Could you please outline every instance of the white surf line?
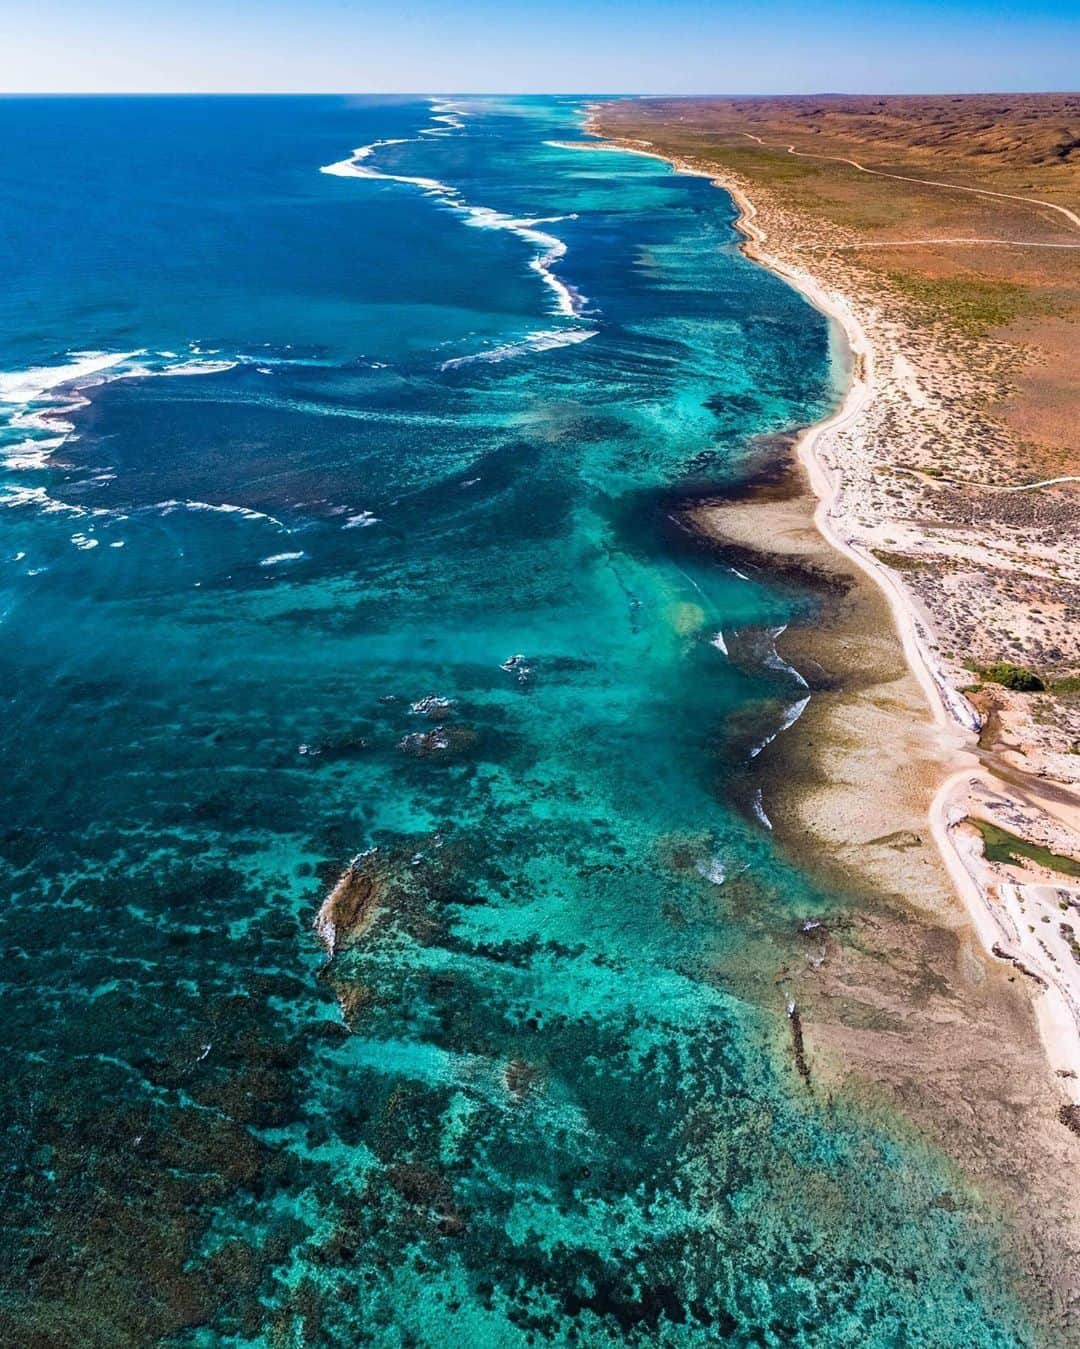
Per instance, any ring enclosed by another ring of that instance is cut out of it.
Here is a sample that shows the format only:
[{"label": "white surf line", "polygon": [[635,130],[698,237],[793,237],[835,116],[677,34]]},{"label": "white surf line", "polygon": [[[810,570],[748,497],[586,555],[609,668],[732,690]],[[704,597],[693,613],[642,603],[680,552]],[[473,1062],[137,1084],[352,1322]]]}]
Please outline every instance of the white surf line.
[{"label": "white surf line", "polygon": [[[122,379],[220,373],[250,359],[242,356],[221,360],[206,360],[196,356],[181,358],[172,352],[153,352],[142,348],[125,352],[69,351],[62,363],[48,366],[38,365],[12,371],[0,371],[0,430],[25,428],[37,433],[17,444],[0,449],[0,467],[21,471],[47,469],[51,455],[73,436],[76,428],[68,416],[87,405],[86,390]],[[180,363],[156,368],[140,361],[154,356]]]},{"label": "white surf line", "polygon": [[519,342],[509,343],[475,353],[449,359],[441,363],[439,370],[445,371],[476,363],[496,363],[530,353],[541,352],[579,343],[597,336],[597,329],[568,329],[570,330],[540,331],[529,334]]},{"label": "white surf line", "polygon": [[255,522],[263,521],[272,524],[285,533],[293,532],[283,521],[273,516],[255,509],[225,502],[214,503],[191,499],[168,499],[137,508],[136,514],[156,513],[165,516],[181,511],[218,513],[237,516],[245,520]]},{"label": "white surf line", "polygon": [[[699,583],[692,578],[684,569],[676,564],[676,569],[702,598],[707,606],[709,603],[709,599]],[[668,518],[678,525],[679,522],[669,513]]]},{"label": "white surf line", "polygon": [[18,405],[40,400],[44,394],[60,386],[69,385],[97,374],[122,362],[144,354],[143,349],[117,353],[95,352],[72,352],[67,363],[50,366],[36,366],[12,372],[0,372],[0,403]]},{"label": "white surf line", "polygon": [[[800,151],[792,144],[786,147],[787,153],[797,157],[811,158],[846,164],[861,172],[874,176],[879,176],[895,180],[916,183],[1001,199],[1013,200],[1048,208],[1062,215],[1076,228],[1080,230],[1080,216],[1063,206],[1040,199],[935,180],[931,180],[869,168],[850,158]],[[767,148],[779,149],[777,145],[771,145],[759,137],[748,132],[740,132],[746,137]]]},{"label": "white surf line", "polygon": [[[16,473],[45,472],[51,467],[54,454],[76,433],[71,415],[88,404],[84,390],[118,377],[117,368],[148,353],[142,348],[127,352],[69,351],[61,364],[37,365],[12,371],[0,371],[0,433],[29,431],[33,433],[15,444],[0,448],[0,468]],[[11,507],[37,505],[43,513],[108,514],[95,508],[68,505],[51,497],[43,487],[30,488],[6,482],[0,485],[0,505]],[[137,373],[142,367],[133,367],[129,373]]]},{"label": "white surf line", "polygon": [[320,172],[331,176],[364,178],[404,183],[418,187],[427,195],[437,198],[466,217],[467,223],[475,227],[507,230],[540,250],[528,265],[554,293],[558,314],[571,319],[580,317],[587,299],[554,272],[553,267],[566,253],[568,247],[561,239],[536,227],[571,217],[516,218],[487,207],[471,205],[464,199],[460,190],[439,180],[426,177],[390,173],[377,169],[366,162],[379,147],[394,144],[418,143],[423,135],[448,134],[463,127],[462,116],[443,100],[435,99],[429,103],[434,120],[449,123],[445,126],[422,129],[416,137],[383,139],[355,149],[349,158],[320,167]]}]

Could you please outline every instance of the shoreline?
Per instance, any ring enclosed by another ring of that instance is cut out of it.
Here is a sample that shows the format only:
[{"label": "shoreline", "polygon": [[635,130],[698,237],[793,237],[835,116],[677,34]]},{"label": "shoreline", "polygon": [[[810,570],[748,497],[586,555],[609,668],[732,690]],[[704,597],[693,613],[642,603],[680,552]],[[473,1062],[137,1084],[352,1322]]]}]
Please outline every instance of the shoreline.
[{"label": "shoreline", "polygon": [[[970,819],[993,819],[993,812],[974,794],[979,784],[996,796],[1011,820],[1032,804],[1025,793],[1010,794],[1008,785],[987,769],[979,745],[982,718],[934,664],[930,621],[890,569],[855,546],[838,528],[835,515],[843,483],[840,469],[832,470],[818,450],[824,438],[855,423],[880,393],[874,381],[878,355],[864,325],[846,295],[830,293],[813,275],[765,251],[766,233],[757,222],[758,210],[741,185],[714,168],[705,168],[642,143],[609,136],[598,125],[595,106],[589,107],[583,130],[604,143],[582,148],[618,150],[660,160],[678,173],[706,178],[730,196],[738,211],[733,227],[742,235],[741,252],[753,262],[779,275],[841,329],[851,355],[851,372],[839,406],[829,415],[799,432],[793,449],[816,501],[812,523],[825,542],[869,578],[886,600],[910,670],[919,685],[935,725],[943,764],[942,776],[929,807],[928,824],[940,858],[988,960],[1011,963],[1038,988],[1030,1000],[1046,1058],[1064,1106],[1080,1104],[1080,963],[1062,966],[1027,918],[1037,916],[1047,925],[1049,913],[1027,914],[1027,904],[1034,900],[1037,908],[1061,907],[1060,888],[1019,871],[1006,881],[985,856]],[[1029,892],[1050,891],[1041,906]],[[1055,811],[1055,823],[1073,814]]]}]

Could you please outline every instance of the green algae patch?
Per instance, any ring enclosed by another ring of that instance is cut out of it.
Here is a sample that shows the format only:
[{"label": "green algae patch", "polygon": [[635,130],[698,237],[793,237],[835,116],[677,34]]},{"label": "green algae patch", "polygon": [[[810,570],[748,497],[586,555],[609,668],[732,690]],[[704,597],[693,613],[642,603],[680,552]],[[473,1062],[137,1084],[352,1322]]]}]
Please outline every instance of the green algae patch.
[{"label": "green algae patch", "polygon": [[1026,859],[1042,867],[1069,876],[1080,877],[1080,861],[1053,852],[1049,849],[1029,842],[988,822],[972,819],[983,838],[985,854],[988,860],[1008,865],[1022,866]]}]

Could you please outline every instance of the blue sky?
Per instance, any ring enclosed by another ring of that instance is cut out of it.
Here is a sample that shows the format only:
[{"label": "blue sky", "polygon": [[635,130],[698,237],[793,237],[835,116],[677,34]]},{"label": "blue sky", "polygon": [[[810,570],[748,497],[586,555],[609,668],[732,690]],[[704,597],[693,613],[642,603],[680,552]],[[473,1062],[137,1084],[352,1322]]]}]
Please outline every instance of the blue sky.
[{"label": "blue sky", "polygon": [[0,91],[42,91],[653,92],[660,93],[859,92],[1075,89],[1080,85],[1080,5],[1074,0],[1041,0],[1013,4],[915,0],[846,0],[818,5],[782,0],[522,0],[217,0],[34,0],[29,4],[2,0],[8,16],[0,25]]}]

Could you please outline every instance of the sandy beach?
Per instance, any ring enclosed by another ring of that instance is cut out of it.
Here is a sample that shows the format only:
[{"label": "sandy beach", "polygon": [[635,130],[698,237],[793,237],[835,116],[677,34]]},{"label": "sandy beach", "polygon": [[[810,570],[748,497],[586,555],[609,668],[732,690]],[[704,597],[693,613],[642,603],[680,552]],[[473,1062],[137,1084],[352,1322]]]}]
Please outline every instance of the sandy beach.
[{"label": "sandy beach", "polygon": [[856,307],[848,297],[828,290],[807,272],[765,251],[766,235],[756,222],[757,209],[739,186],[722,182],[741,208],[737,226],[747,238],[745,253],[789,279],[815,306],[841,324],[852,356],[851,379],[841,406],[830,418],[806,430],[798,442],[798,453],[818,502],[813,520],[826,540],[870,575],[885,592],[907,658],[941,731],[943,761],[956,765],[937,790],[930,809],[931,827],[942,857],[987,952],[1030,974],[1038,992],[1035,1004],[1047,1056],[1069,1102],[1080,1102],[1080,966],[1059,934],[1055,950],[1031,920],[1057,928],[1062,910],[1080,899],[1080,889],[1047,875],[1033,884],[988,861],[968,820],[999,820],[1022,838],[1031,838],[1069,857],[1080,851],[1080,799],[1043,799],[1034,782],[1006,783],[981,764],[978,742],[982,719],[951,678],[927,612],[892,569],[877,560],[872,549],[890,523],[886,520],[867,537],[845,510],[843,495],[845,471],[875,404],[910,401],[913,392],[901,386],[911,377],[895,355],[892,378],[879,374],[880,360]]}]

